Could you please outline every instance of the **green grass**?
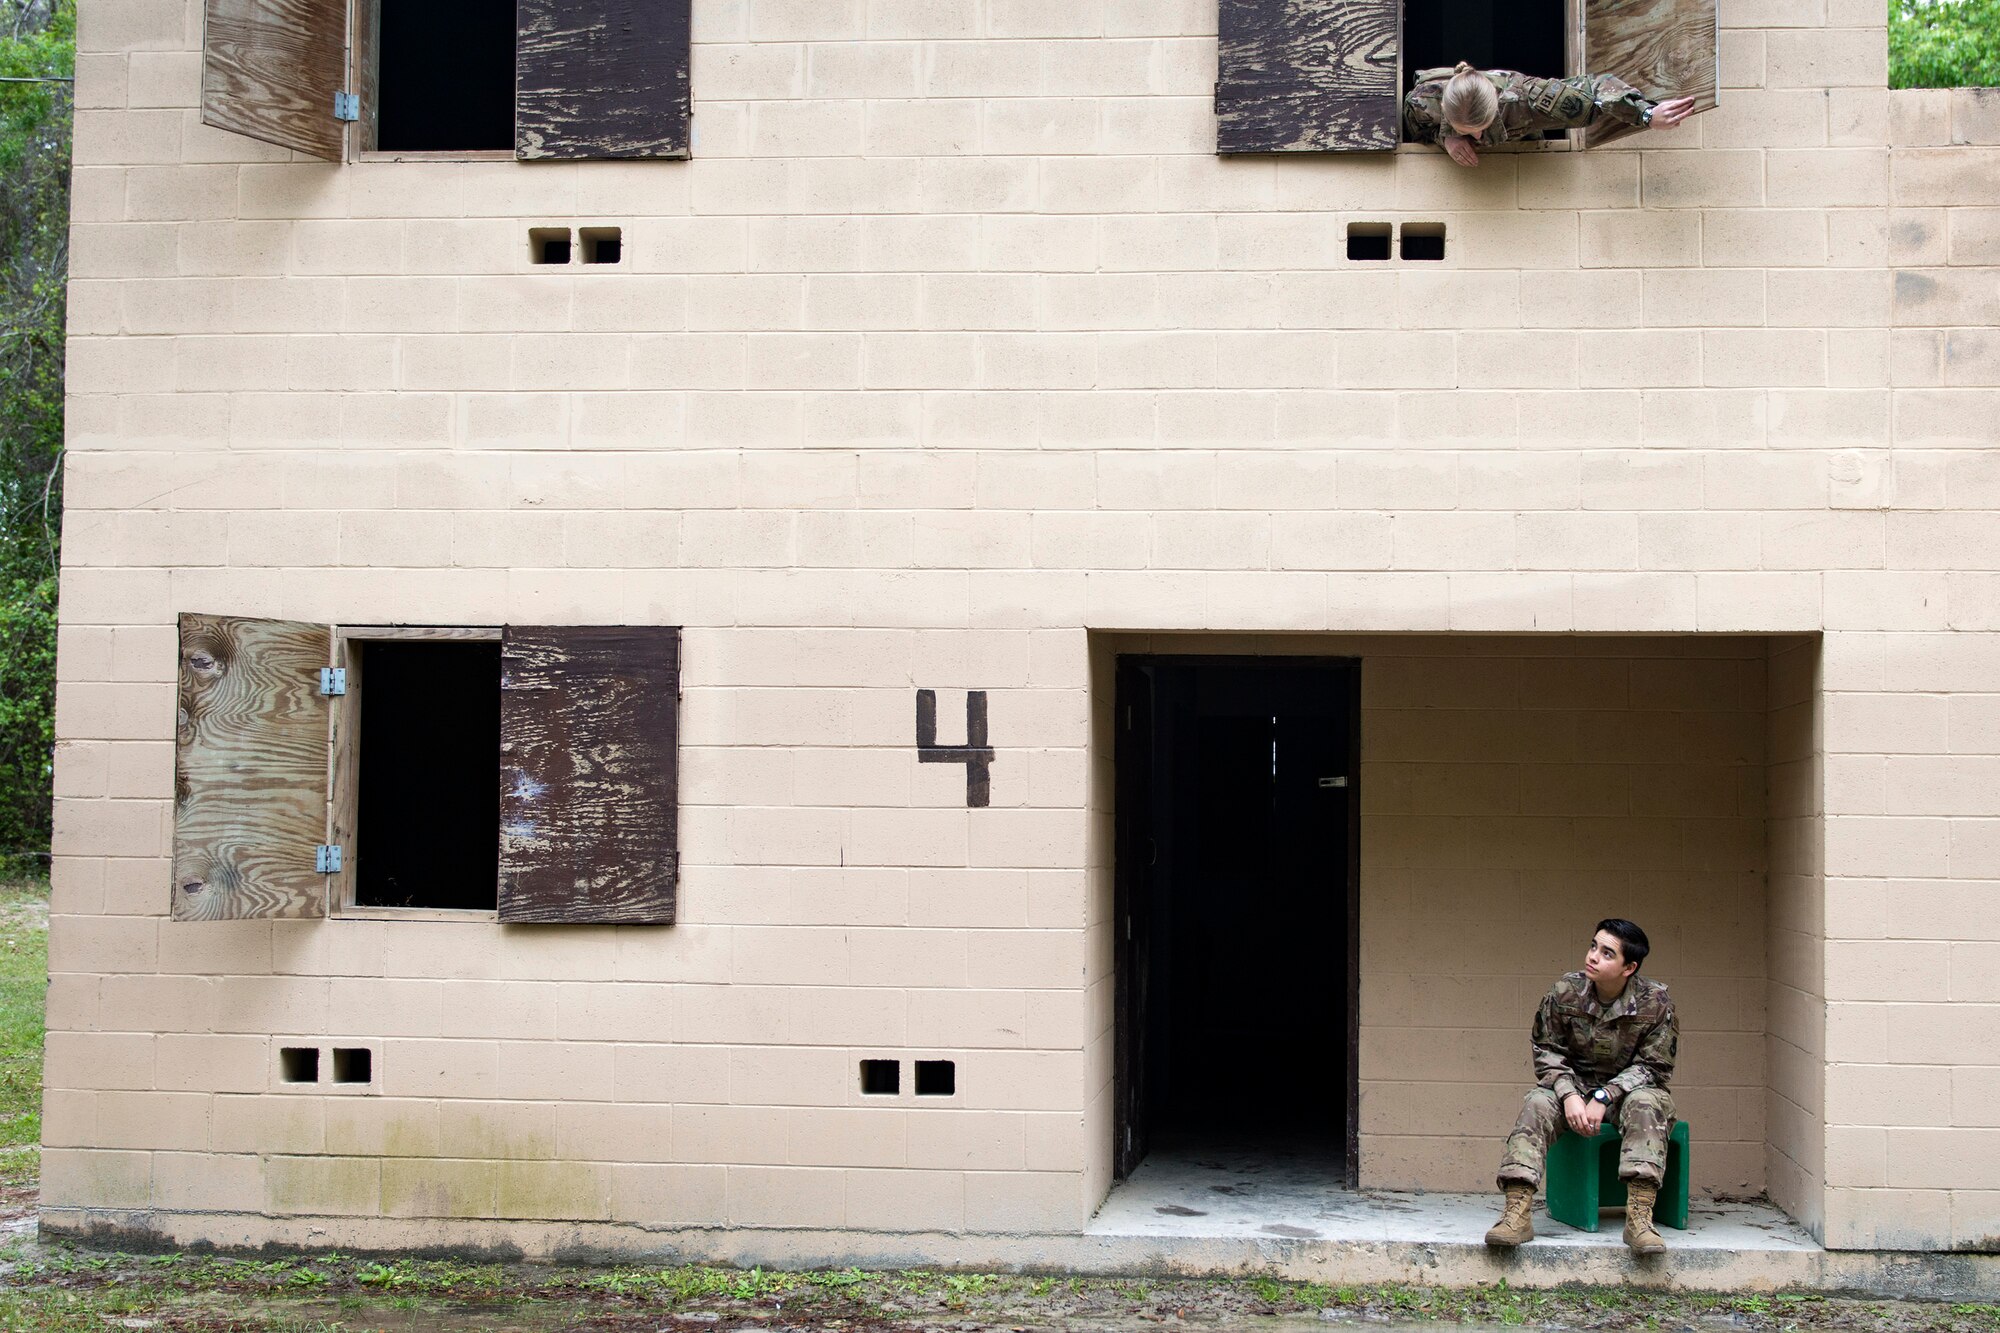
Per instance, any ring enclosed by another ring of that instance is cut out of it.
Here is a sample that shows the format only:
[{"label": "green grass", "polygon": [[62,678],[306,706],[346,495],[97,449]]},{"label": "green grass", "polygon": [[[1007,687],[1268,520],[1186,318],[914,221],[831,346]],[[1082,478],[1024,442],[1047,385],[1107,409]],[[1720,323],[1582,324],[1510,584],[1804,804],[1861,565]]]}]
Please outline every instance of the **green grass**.
[{"label": "green grass", "polygon": [[1894,88],[1989,86],[2000,84],[2000,0],[1892,0],[1889,9],[1889,85]]},{"label": "green grass", "polygon": [[47,920],[48,888],[46,882],[0,882],[0,1183],[13,1184],[23,1155],[12,1150],[38,1146],[41,1135],[41,1094],[47,972]]}]

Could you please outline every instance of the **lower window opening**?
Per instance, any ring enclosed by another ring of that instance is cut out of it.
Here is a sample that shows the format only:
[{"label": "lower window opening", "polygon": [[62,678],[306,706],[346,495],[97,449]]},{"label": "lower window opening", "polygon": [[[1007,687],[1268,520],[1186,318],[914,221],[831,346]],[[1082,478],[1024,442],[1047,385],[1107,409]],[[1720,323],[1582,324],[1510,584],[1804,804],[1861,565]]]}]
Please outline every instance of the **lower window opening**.
[{"label": "lower window opening", "polygon": [[900,1091],[900,1063],[894,1060],[867,1059],[860,1061],[860,1091],[866,1095],[897,1095]]},{"label": "lower window opening", "polygon": [[380,151],[435,152],[511,150],[514,146],[515,47],[516,12],[512,0],[462,0],[448,5],[429,0],[380,0],[376,34],[377,106],[375,110],[375,147]]},{"label": "lower window opening", "polygon": [[287,1083],[309,1083],[318,1082],[320,1077],[320,1050],[316,1047],[282,1047],[280,1051],[280,1080]]},{"label": "lower window opening", "polygon": [[354,899],[357,906],[495,910],[497,903],[499,835],[500,647],[498,642],[355,640],[362,671]]}]

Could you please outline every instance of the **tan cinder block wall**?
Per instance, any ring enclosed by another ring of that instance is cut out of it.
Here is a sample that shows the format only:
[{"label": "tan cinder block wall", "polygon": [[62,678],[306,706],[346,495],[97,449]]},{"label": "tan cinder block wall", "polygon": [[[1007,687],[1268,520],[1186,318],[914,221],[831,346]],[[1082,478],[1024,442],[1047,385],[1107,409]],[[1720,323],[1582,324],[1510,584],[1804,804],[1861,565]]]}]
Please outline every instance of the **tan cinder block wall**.
[{"label": "tan cinder block wall", "polygon": [[1361,1183],[1384,1188],[1491,1190],[1504,1137],[1534,1081],[1527,1027],[1553,979],[1578,967],[1597,920],[1622,915],[1644,926],[1654,949],[1644,973],[1669,985],[1681,1021],[1681,1055],[1671,1085],[1678,1112],[1695,1127],[1694,1191],[1739,1198],[1765,1189],[1765,970],[1766,670],[1760,638],[1650,640],[1476,639],[1389,643],[1363,656]]},{"label": "tan cinder block wall", "polygon": [[[421,1234],[552,1248],[594,1224],[1074,1229],[1109,1185],[1107,840],[1087,630],[1819,634],[1820,749],[1773,706],[1767,906],[1766,1187],[1835,1246],[1990,1247],[1999,1233],[1999,847],[1991,777],[2000,617],[1990,452],[2000,431],[1990,314],[2000,183],[1989,102],[1885,93],[1882,0],[1727,0],[1722,109],[1608,152],[1497,154],[1468,174],[1434,155],[1223,161],[1212,156],[1213,0],[696,0],[695,160],[686,164],[311,163],[198,124],[196,0],[97,0],[81,13],[45,1197],[57,1222],[135,1218],[182,1236],[381,1242]],[[348,922],[203,928],[165,923],[176,611],[429,623],[652,621],[688,627],[685,920],[667,933]],[[994,691],[995,808],[953,806],[953,770],[913,762],[909,695],[918,686]],[[275,1037],[381,1042],[383,1095],[324,1099],[266,1092]],[[854,1057],[961,1050],[962,1105],[853,1114]],[[613,273],[530,271],[529,225],[621,224],[627,258]],[[1443,264],[1350,266],[1341,245],[1349,220],[1446,222]]]},{"label": "tan cinder block wall", "polygon": [[1994,294],[2000,274],[2000,95],[1991,90],[1897,92],[1891,96],[1891,355],[1898,500],[1888,517],[1885,602],[1867,620],[1876,633],[1830,639],[1825,667],[1825,1093],[1826,1235],[1830,1245],[1994,1250],[2000,1243],[2000,1118],[1991,1105],[2000,1063],[2000,892],[2000,801],[1990,780],[2000,741],[1991,724],[2000,656],[1992,532],[1995,425]]},{"label": "tan cinder block wall", "polygon": [[1765,1168],[1768,1195],[1816,1235],[1823,1234],[1826,1142],[1825,985],[1824,941],[1826,934],[1824,755],[1825,743],[1819,644],[1810,640],[1772,639],[1767,662],[1767,930]]}]

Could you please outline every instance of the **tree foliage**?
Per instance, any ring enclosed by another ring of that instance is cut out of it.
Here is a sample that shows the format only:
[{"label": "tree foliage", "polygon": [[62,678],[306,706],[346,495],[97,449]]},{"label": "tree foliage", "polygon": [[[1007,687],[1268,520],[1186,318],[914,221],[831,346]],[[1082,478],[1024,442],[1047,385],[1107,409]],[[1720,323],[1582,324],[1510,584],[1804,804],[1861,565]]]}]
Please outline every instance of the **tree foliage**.
[{"label": "tree foliage", "polygon": [[1889,19],[1890,86],[1898,88],[1986,86],[2000,85],[2000,0],[1891,0]]},{"label": "tree foliage", "polygon": [[44,854],[49,843],[57,575],[61,506],[64,322],[72,100],[68,79],[74,68],[75,0],[0,0],[0,442],[0,870]]}]

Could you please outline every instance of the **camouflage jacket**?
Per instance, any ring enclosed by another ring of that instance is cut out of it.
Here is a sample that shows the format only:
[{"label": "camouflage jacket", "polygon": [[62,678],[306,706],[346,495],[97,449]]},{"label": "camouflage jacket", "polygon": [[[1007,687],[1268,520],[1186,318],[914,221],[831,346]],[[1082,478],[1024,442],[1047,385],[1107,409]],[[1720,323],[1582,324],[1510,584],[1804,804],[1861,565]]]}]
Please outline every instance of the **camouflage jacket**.
[{"label": "camouflage jacket", "polygon": [[[1648,123],[1654,103],[1613,75],[1586,75],[1563,79],[1533,78],[1511,70],[1483,71],[1498,91],[1499,112],[1474,146],[1486,148],[1539,131],[1579,128],[1605,117],[1643,129]],[[1450,67],[1421,70],[1404,104],[1404,139],[1440,144],[1453,132],[1441,108],[1444,88],[1454,72]]]},{"label": "camouflage jacket", "polygon": [[1564,975],[1543,999],[1533,1022],[1531,1040],[1537,1083],[1564,1098],[1573,1093],[1586,1097],[1595,1087],[1604,1086],[1613,1104],[1630,1092],[1645,1086],[1667,1087],[1677,1052],[1677,1019],[1666,985],[1634,974],[1622,995],[1608,1006],[1601,1005],[1587,976],[1580,971]]}]

